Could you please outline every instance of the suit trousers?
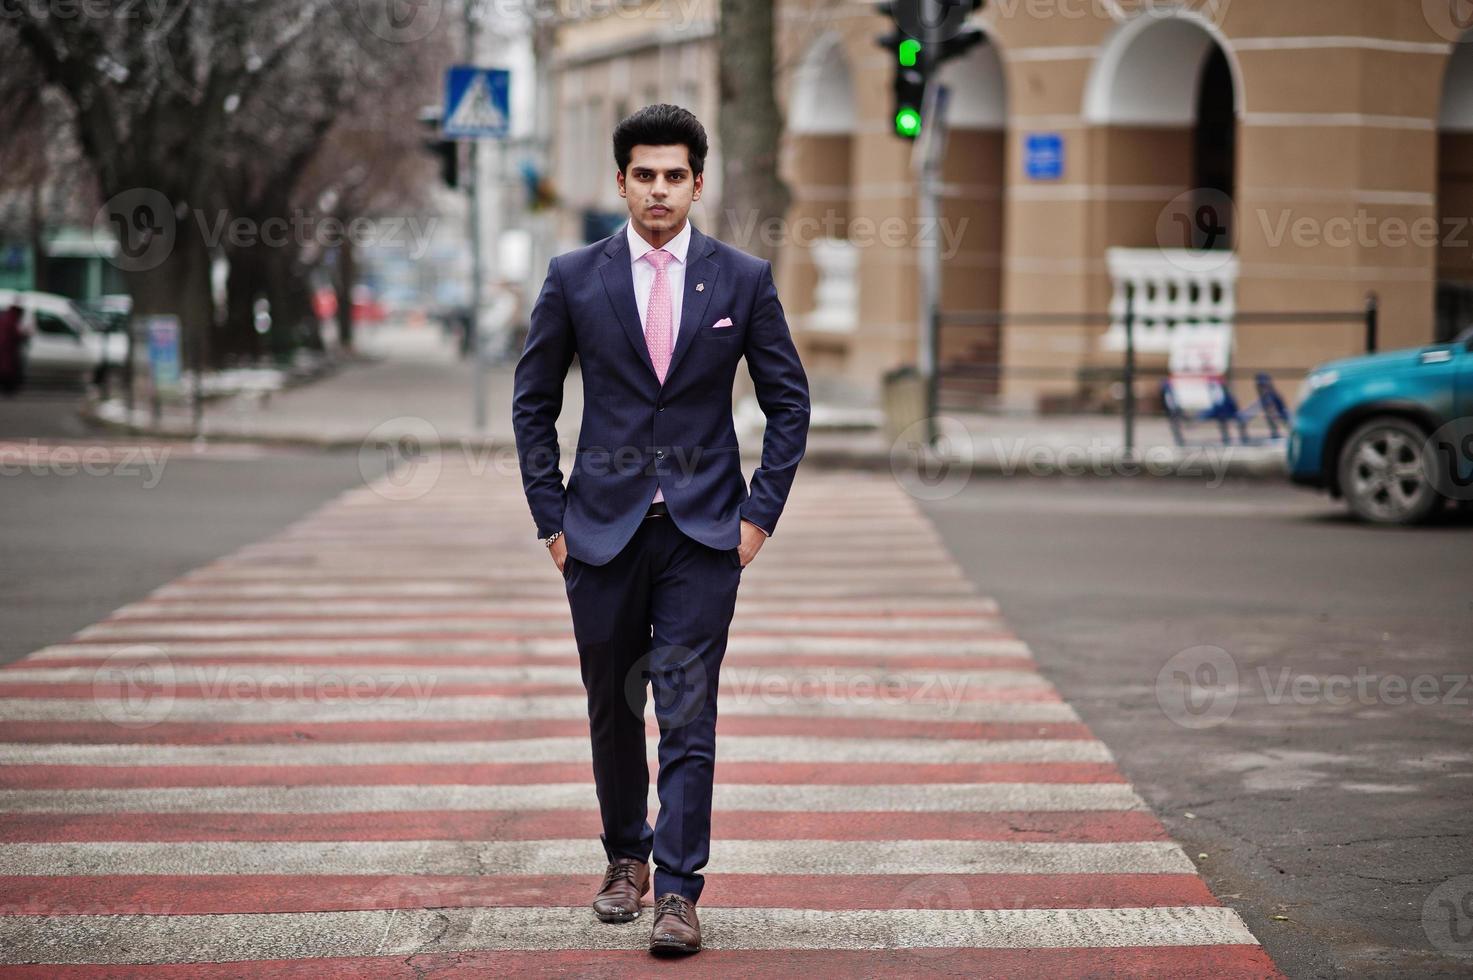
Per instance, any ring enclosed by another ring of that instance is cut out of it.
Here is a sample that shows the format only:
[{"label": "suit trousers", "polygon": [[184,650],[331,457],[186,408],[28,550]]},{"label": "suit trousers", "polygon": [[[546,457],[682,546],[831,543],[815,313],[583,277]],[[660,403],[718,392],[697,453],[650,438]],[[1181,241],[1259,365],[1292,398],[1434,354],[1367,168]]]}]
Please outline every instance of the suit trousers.
[{"label": "suit trousers", "polygon": [[[699,872],[708,862],[714,773],[718,683],[742,570],[738,549],[718,550],[684,535],[666,513],[646,516],[626,546],[611,561],[598,566],[567,557],[563,571],[588,705],[594,776],[602,823],[601,839],[608,859],[632,857],[648,861],[653,853],[655,896],[676,892],[697,903],[705,880]],[[646,704],[651,696],[659,729],[657,790],[660,808],[653,831],[648,822],[649,773],[645,733]]]}]

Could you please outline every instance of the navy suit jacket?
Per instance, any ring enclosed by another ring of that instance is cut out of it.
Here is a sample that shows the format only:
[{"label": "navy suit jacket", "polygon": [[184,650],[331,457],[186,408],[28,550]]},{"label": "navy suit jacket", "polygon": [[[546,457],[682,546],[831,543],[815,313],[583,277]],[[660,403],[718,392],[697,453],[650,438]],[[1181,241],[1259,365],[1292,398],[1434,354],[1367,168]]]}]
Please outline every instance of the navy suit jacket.
[{"label": "navy suit jacket", "polygon": [[[606,239],[553,258],[530,318],[530,332],[515,371],[513,421],[523,484],[539,538],[562,529],[570,556],[593,565],[605,564],[620,552],[638,528],[658,485],[679,530],[712,548],[727,550],[738,547],[742,518],[773,534],[805,450],[810,416],[809,386],[773,282],[771,264],[706,235],[691,225],[681,319],[664,384],[656,376],[639,317],[624,226]],[[737,365],[744,356],[767,422],[760,463],[747,488],[732,418],[732,393]],[[575,352],[579,356],[585,401],[579,438],[565,489],[555,423],[561,412],[565,379]],[[732,326],[713,326],[728,317]]]}]

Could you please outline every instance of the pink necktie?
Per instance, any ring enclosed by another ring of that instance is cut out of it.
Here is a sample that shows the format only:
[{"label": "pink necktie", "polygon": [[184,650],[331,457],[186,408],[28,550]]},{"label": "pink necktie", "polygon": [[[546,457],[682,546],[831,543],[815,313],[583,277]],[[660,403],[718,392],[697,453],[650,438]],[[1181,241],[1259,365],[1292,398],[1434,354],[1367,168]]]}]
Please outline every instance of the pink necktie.
[{"label": "pink necktie", "polygon": [[675,256],[664,249],[655,249],[646,253],[646,257],[654,267],[655,273],[648,301],[645,335],[652,362],[658,377],[663,385],[672,353],[672,299],[665,265]]}]

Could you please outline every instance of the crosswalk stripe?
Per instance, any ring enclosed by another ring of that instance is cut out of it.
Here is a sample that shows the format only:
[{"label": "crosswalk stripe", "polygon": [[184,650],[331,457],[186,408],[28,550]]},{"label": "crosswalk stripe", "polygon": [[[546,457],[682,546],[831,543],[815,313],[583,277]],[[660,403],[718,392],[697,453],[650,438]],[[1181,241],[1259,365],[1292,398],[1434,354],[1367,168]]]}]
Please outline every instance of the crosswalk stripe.
[{"label": "crosswalk stripe", "polygon": [[[340,700],[303,700],[281,703],[269,700],[237,700],[171,699],[160,708],[155,700],[134,704],[123,700],[38,698],[0,698],[0,717],[17,721],[104,721],[122,725],[153,724],[163,720],[205,722],[247,720],[258,723],[289,721],[343,722],[414,721],[432,716],[439,720],[587,719],[587,699],[581,696],[551,696],[527,698],[475,696],[433,698],[379,699],[366,704]],[[906,701],[889,704],[878,698],[837,702],[802,696],[785,700],[772,699],[723,700],[719,708],[724,715],[791,716],[912,720],[1077,722],[1075,710],[1061,702]],[[647,717],[655,717],[653,701],[647,706]]]},{"label": "crosswalk stripe", "polygon": [[[592,760],[591,746],[587,736],[474,742],[412,741],[323,744],[186,746],[182,745],[144,746],[133,744],[84,745],[0,743],[0,765],[151,766],[348,766],[399,764],[465,764],[503,762],[582,762]],[[1044,739],[996,741],[971,739],[929,740],[868,738],[811,738],[799,740],[772,736],[722,736],[719,762],[907,763],[914,764],[1006,762],[1112,762],[1112,757],[1103,743],[1093,740]],[[647,755],[655,758],[658,739],[647,740]]]},{"label": "crosswalk stripe", "polygon": [[[638,949],[649,941],[641,930],[589,928],[587,908],[538,908],[485,910],[450,909],[235,916],[74,917],[46,922],[30,917],[0,918],[0,956],[7,962],[26,962],[36,950],[57,951],[59,937],[67,938],[63,949],[95,950],[85,962],[181,962],[288,956],[417,955],[433,950],[519,949],[562,949],[573,934],[589,949]],[[881,949],[965,947],[1012,948],[1242,944],[1254,940],[1235,912],[1222,906],[1137,909],[903,909],[830,911],[809,909],[709,909],[702,919],[703,939],[711,949]]]},{"label": "crosswalk stripe", "polygon": [[[426,810],[585,809],[596,798],[591,781],[511,785],[185,787],[130,789],[50,789],[0,790],[0,812],[255,812],[300,813]],[[1128,810],[1144,807],[1134,790],[1124,784],[1031,784],[1027,783],[764,786],[717,782],[712,807],[719,809],[779,811],[1049,811]],[[659,804],[653,784],[649,796],[651,806]]]},{"label": "crosswalk stripe", "polygon": [[[377,484],[357,486],[273,536],[206,564],[0,673],[0,956],[15,976],[341,977],[549,973],[612,975],[650,969],[646,929],[596,924],[587,905],[604,871],[587,711],[567,596],[531,530],[517,475],[471,453],[447,453],[431,493],[405,502]],[[1061,700],[991,599],[979,594],[915,500],[884,474],[816,473],[797,483],[782,528],[744,574],[720,679],[720,735],[698,975],[1054,975],[1276,976],[1241,918],[1220,903],[1070,705]],[[646,758],[657,767],[659,730],[653,700],[645,705]],[[660,809],[653,771],[645,800],[652,822]]]},{"label": "crosswalk stripe", "polygon": [[[59,866],[80,874],[251,874],[267,872],[291,874],[556,874],[569,868],[596,865],[603,851],[597,840],[557,840],[277,842],[99,842],[48,844],[0,844],[0,875],[44,874]],[[713,844],[713,854],[730,873],[763,874],[933,874],[1186,873],[1194,867],[1176,844],[1162,841],[1096,844],[928,840],[891,841],[881,848],[858,848],[851,841],[726,839]]]}]

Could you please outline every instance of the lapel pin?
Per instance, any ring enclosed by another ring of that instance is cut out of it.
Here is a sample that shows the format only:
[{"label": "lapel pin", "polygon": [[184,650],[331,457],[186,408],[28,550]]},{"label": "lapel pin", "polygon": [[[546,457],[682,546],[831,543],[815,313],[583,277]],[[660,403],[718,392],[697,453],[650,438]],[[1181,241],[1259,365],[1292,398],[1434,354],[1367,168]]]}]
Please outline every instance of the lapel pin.
[{"label": "lapel pin", "polygon": [[702,282],[696,285],[696,291],[704,291],[704,283]]}]

